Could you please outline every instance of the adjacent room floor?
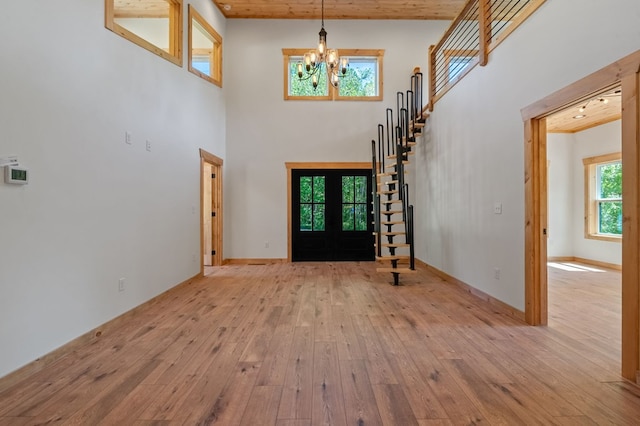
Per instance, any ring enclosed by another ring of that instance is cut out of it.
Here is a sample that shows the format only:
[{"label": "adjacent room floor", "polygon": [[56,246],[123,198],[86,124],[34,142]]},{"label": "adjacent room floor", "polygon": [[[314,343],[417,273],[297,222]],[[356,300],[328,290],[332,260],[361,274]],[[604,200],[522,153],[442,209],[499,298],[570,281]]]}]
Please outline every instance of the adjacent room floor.
[{"label": "adjacent room floor", "polygon": [[205,278],[181,287],[138,312],[132,319],[0,394],[0,424],[16,425],[49,423],[159,425],[192,424],[251,425],[366,425],[549,424],[636,424],[640,416],[640,389],[620,378],[620,287],[612,283],[620,273],[606,271],[586,280],[579,272],[550,268],[550,326],[532,328],[497,311],[479,299],[421,269],[419,274],[401,278],[401,287],[390,286],[391,274],[376,274],[374,263],[343,263],[312,263],[221,267],[211,271]]}]

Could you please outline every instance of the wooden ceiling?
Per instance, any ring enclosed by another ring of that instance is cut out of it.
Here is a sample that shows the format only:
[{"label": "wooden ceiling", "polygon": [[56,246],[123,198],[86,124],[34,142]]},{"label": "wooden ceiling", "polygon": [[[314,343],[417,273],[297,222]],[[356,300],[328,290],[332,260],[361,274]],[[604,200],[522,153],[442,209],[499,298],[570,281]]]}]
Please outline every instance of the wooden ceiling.
[{"label": "wooden ceiling", "polygon": [[170,8],[169,3],[165,0],[114,0],[114,16],[117,18],[161,18],[168,17]]},{"label": "wooden ceiling", "polygon": [[[454,19],[465,4],[466,0],[324,0],[324,19],[361,19],[384,20],[428,19],[449,20]],[[321,19],[321,0],[213,0],[226,18],[270,19]]]},{"label": "wooden ceiling", "polygon": [[547,131],[553,133],[573,133],[581,131],[620,119],[622,110],[621,103],[621,92],[619,87],[618,87],[589,98],[577,104],[553,114],[547,118]]}]

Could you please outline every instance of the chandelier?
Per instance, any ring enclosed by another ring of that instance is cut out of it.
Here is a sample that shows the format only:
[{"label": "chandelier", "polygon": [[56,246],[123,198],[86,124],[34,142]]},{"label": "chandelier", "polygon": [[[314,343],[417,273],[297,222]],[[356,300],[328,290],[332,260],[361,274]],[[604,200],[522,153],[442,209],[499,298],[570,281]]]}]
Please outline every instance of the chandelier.
[{"label": "chandelier", "polygon": [[322,4],[321,8],[322,18],[321,29],[319,33],[319,41],[317,49],[305,53],[302,62],[298,62],[297,67],[297,74],[300,80],[304,80],[311,79],[313,87],[316,90],[318,83],[319,73],[324,62],[326,69],[328,79],[332,85],[337,88],[339,83],[339,78],[346,75],[348,64],[348,60],[346,57],[340,58],[337,49],[327,49],[326,40],[327,33],[324,28],[324,0],[322,0]]}]

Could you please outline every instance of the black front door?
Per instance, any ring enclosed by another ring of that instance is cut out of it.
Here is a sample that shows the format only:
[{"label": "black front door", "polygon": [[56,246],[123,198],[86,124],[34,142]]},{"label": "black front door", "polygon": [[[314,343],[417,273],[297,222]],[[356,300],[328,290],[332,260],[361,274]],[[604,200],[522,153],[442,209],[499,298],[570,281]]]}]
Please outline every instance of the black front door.
[{"label": "black front door", "polygon": [[293,169],[292,177],[292,261],[353,261],[374,259],[374,244],[371,208],[372,204],[371,185],[371,171],[364,169],[315,169],[311,170]]}]

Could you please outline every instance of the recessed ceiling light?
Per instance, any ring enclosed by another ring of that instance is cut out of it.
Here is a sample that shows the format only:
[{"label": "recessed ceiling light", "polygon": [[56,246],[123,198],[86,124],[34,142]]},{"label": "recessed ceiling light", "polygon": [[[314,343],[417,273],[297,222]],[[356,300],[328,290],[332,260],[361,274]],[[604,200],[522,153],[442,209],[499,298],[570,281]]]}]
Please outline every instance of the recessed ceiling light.
[{"label": "recessed ceiling light", "polygon": [[580,115],[573,116],[573,119],[582,119],[586,117],[586,115],[582,114],[578,114]]},{"label": "recessed ceiling light", "polygon": [[224,3],[223,8],[225,11],[230,11],[232,7],[230,4],[225,4]]}]

